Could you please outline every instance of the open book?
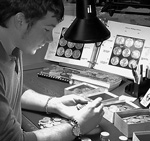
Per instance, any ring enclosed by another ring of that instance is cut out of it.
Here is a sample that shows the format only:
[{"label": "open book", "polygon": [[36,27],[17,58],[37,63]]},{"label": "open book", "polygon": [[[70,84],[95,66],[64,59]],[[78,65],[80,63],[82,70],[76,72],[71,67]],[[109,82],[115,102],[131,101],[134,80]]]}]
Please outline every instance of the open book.
[{"label": "open book", "polygon": [[53,34],[54,39],[52,43],[49,44],[48,49],[45,56],[45,59],[48,60],[65,63],[68,64],[80,66],[87,67],[91,68],[91,65],[95,70],[99,70],[118,75],[122,76],[126,78],[133,79],[133,75],[132,73],[131,66],[136,67],[140,64],[149,65],[150,63],[150,41],[149,37],[150,32],[150,28],[148,27],[141,26],[123,23],[111,21],[108,21],[107,26],[111,33],[111,37],[107,40],[103,42],[99,48],[95,47],[95,43],[87,44],[83,44],[68,42],[63,37],[66,30],[74,19],[76,17],[72,16],[65,16],[63,22],[62,22],[54,29]]}]

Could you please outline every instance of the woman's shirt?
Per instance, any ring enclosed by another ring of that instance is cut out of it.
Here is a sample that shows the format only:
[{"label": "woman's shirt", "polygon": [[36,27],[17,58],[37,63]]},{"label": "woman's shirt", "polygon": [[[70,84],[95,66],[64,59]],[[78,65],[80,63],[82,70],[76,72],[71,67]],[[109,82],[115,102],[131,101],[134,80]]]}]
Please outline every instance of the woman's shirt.
[{"label": "woman's shirt", "polygon": [[0,141],[37,141],[35,134],[32,132],[24,132],[21,128],[22,119],[21,104],[21,99],[23,84],[23,75],[22,56],[22,52],[17,48],[14,49],[11,56],[7,55],[1,43],[0,44]]}]

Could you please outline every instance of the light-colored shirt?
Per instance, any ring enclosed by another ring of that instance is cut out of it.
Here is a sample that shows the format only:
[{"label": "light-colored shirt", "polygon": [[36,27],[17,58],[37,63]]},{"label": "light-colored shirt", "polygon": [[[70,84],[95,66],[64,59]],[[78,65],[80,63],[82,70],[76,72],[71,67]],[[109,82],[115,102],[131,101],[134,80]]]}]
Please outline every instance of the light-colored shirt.
[{"label": "light-colored shirt", "polygon": [[37,139],[34,133],[32,132],[24,132],[21,128],[22,119],[21,104],[21,99],[23,84],[23,75],[22,56],[22,52],[17,48],[14,49],[11,56],[7,54],[3,47],[1,43],[0,44],[0,141],[37,141]]}]

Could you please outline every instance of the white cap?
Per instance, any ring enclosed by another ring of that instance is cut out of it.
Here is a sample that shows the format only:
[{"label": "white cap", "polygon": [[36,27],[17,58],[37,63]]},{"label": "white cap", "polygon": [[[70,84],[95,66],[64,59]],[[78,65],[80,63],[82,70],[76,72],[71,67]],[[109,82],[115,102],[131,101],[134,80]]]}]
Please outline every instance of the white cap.
[{"label": "white cap", "polygon": [[101,132],[101,136],[102,136],[106,137],[110,135],[108,132]]},{"label": "white cap", "polygon": [[121,141],[127,141],[129,139],[125,136],[120,136],[119,139]]},{"label": "white cap", "polygon": [[90,138],[86,137],[82,137],[81,140],[82,141],[92,141]]}]

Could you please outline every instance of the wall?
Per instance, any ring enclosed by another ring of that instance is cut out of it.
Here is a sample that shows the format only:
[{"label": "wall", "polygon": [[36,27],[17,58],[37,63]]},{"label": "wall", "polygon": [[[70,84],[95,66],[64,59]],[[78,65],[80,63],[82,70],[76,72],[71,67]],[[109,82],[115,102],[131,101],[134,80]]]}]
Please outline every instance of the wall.
[{"label": "wall", "polygon": [[137,25],[146,26],[150,26],[150,9],[139,8],[135,9],[137,8],[128,7],[128,8],[122,10],[122,11],[135,12],[149,13],[149,16],[140,15],[128,14],[121,14],[113,13],[115,14],[111,17],[108,13],[101,13],[100,10],[102,8],[99,8],[97,9],[98,17],[100,17],[100,18],[109,20],[116,21],[120,22],[133,24]]}]

